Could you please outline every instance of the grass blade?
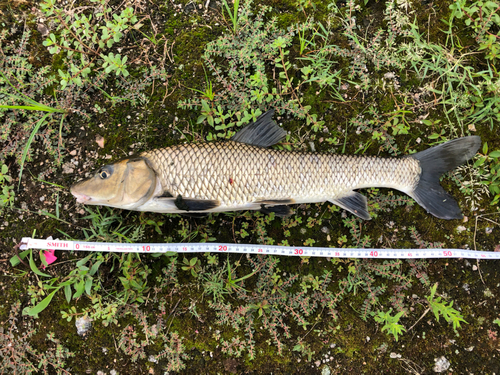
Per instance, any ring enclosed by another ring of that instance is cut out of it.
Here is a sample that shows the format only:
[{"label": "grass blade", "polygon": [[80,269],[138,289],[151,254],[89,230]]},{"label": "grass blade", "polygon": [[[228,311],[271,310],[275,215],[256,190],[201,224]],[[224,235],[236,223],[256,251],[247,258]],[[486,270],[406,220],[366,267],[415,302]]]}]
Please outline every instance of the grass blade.
[{"label": "grass blade", "polygon": [[41,126],[45,123],[45,119],[52,114],[48,113],[47,113],[39,120],[32,131],[25,147],[23,151],[23,153],[20,164],[19,180],[18,185],[18,191],[19,191],[21,180],[22,174],[24,167],[24,165],[29,149],[34,137],[37,133]]}]

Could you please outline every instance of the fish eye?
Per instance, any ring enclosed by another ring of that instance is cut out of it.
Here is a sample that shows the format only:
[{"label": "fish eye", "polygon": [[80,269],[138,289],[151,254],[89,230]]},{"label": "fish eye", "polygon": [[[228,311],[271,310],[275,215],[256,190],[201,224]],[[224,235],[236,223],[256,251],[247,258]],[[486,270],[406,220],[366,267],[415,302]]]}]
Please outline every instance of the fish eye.
[{"label": "fish eye", "polygon": [[102,167],[98,172],[98,174],[101,179],[105,179],[111,176],[112,172],[112,169],[107,167]]}]

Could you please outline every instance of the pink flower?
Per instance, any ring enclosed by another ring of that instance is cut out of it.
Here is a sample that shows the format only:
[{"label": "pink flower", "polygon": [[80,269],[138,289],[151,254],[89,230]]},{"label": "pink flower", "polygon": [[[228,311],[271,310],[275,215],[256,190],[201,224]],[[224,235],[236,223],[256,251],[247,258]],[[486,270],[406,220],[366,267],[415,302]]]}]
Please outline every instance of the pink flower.
[{"label": "pink flower", "polygon": [[[47,265],[48,265],[56,261],[57,259],[57,258],[54,253],[55,251],[54,249],[50,249],[48,250],[44,250],[43,252],[43,256],[44,254]],[[42,263],[42,268],[44,269],[47,267],[43,264]]]}]

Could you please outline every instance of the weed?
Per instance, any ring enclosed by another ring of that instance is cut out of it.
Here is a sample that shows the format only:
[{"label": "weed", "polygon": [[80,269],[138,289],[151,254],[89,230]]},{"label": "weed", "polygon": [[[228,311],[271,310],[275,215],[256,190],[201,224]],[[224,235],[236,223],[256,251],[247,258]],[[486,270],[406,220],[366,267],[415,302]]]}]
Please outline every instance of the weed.
[{"label": "weed", "polygon": [[[18,300],[11,307],[8,322],[2,322],[2,328],[0,331],[0,370],[4,373],[9,373],[36,374],[42,372],[46,374],[50,372],[58,374],[71,374],[65,368],[67,359],[73,357],[74,353],[71,352],[61,344],[60,340],[56,339],[54,333],[50,332],[46,335],[48,346],[41,352],[30,343],[30,339],[37,334],[37,330],[32,327],[31,323],[28,323],[22,334],[18,332],[19,313],[21,304]],[[4,331],[3,327],[7,327],[8,324],[8,328]]]},{"label": "weed", "polygon": [[223,4],[231,20],[233,27],[233,33],[237,35],[238,26],[239,22],[238,17],[239,4],[239,0],[233,0],[233,9],[232,13],[231,10],[228,5],[227,0],[223,0]]},{"label": "weed", "polygon": [[[314,114],[309,113],[311,107],[302,105],[302,100],[296,89],[296,83],[292,77],[292,65],[289,59],[289,48],[292,42],[294,29],[284,32],[278,28],[276,18],[264,23],[264,15],[270,9],[265,6],[252,18],[252,2],[248,1],[241,7],[237,18],[232,18],[238,31],[230,35],[225,35],[207,45],[203,58],[208,68],[215,77],[218,87],[210,104],[203,99],[208,96],[202,91],[203,98],[179,101],[179,106],[186,109],[201,108],[201,113],[197,122],[206,121],[216,130],[215,134],[209,133],[208,140],[219,138],[229,138],[234,132],[226,129],[245,124],[259,116],[265,108],[274,108],[280,114],[286,110],[300,118],[306,118],[307,125],[312,125],[315,131],[319,130],[323,124]],[[311,57],[304,58],[302,64],[309,67],[306,71],[307,78],[300,82],[299,85],[327,86],[333,89],[337,87],[338,81],[336,73],[329,73],[333,64],[327,57],[327,53],[321,52]],[[274,61],[272,72],[280,78],[275,82],[270,82],[266,61]],[[219,64],[219,58],[223,58],[227,64]],[[315,46],[313,37],[311,41],[311,48]]]},{"label": "weed", "polygon": [[177,332],[173,332],[168,335],[162,333],[162,337],[164,341],[164,350],[159,354],[155,357],[158,359],[166,358],[168,364],[165,371],[179,371],[187,367],[183,361],[189,356],[184,352],[185,348],[182,343],[183,339]]},{"label": "weed", "polygon": [[483,153],[476,161],[473,168],[477,168],[478,180],[487,187],[494,197],[490,205],[497,205],[500,200],[500,150],[493,151],[488,154],[488,144],[485,142],[482,149]]},{"label": "weed", "polygon": [[131,361],[134,362],[140,358],[142,359],[146,357],[145,353],[144,348],[147,344],[146,340],[141,340],[141,342],[137,342],[137,333],[131,325],[129,325],[123,329],[120,334],[120,338],[118,344],[119,348],[127,355],[131,357]]},{"label": "weed", "polygon": [[394,316],[391,316],[392,308],[385,312],[380,311],[375,315],[374,313],[374,318],[376,322],[383,324],[382,331],[386,330],[393,335],[396,341],[398,341],[398,335],[401,335],[406,330],[400,323],[399,325],[399,320],[406,311],[401,311]]},{"label": "weed", "polygon": [[292,350],[294,351],[301,352],[302,354],[307,356],[309,362],[311,361],[312,357],[315,353],[315,351],[312,351],[309,344],[304,343],[303,341],[299,341],[297,345],[294,346]]},{"label": "weed", "polygon": [[186,265],[181,268],[185,271],[190,271],[193,277],[198,277],[198,274],[201,270],[201,264],[200,260],[196,257],[194,257],[190,259],[186,258],[183,259],[183,263]]},{"label": "weed", "polygon": [[96,74],[102,69],[106,75],[114,71],[117,75],[121,74],[125,77],[129,74],[125,65],[127,57],[122,58],[120,54],[106,53],[115,43],[119,43],[123,37],[137,21],[132,7],[126,7],[119,13],[113,10],[108,0],[99,0],[96,5],[92,6],[85,12],[76,12],[71,9],[59,7],[54,0],[47,0],[41,3],[41,8],[48,20],[56,25],[54,32],[50,33],[43,43],[53,55],[63,54],[68,63],[66,71],[58,68],[59,80],[62,91],[68,86],[75,85],[79,87],[84,86],[84,81],[88,81],[92,74]]},{"label": "weed", "polygon": [[204,279],[203,287],[204,291],[204,294],[207,294],[212,297],[214,303],[221,302],[219,301],[224,301],[224,295],[230,294],[229,293],[224,284],[224,280],[222,276],[224,271],[221,267],[221,270],[217,272],[209,273],[209,275],[204,275],[203,279]]},{"label": "weed", "polygon": [[228,270],[227,278],[225,286],[225,288],[230,294],[233,290],[242,289],[242,287],[239,283],[250,277],[254,275],[259,270],[254,270],[254,271],[242,277],[233,279],[233,275],[235,274],[235,269],[231,270],[230,262],[228,257],[227,264],[227,272]]},{"label": "weed", "polygon": [[[9,33],[5,30],[0,33],[0,51],[1,55],[0,64],[2,71],[0,79],[0,96],[2,100],[0,111],[2,118],[0,129],[0,141],[9,141],[0,152],[0,160],[10,155],[16,155],[21,165],[31,159],[30,145],[36,139],[41,140],[49,153],[56,158],[56,162],[62,162],[63,144],[62,133],[64,129],[64,114],[71,107],[71,103],[75,96],[70,94],[63,101],[58,101],[56,96],[48,96],[43,93],[55,83],[55,78],[49,75],[50,67],[44,67],[36,70],[29,60],[30,53],[27,43],[30,37],[30,31],[25,31],[18,45],[9,45],[5,43]],[[46,112],[41,118],[39,112]],[[39,96],[40,100],[33,100]]]},{"label": "weed", "polygon": [[[479,50],[486,50],[486,58],[495,61],[500,51],[500,37],[495,30],[500,24],[500,3],[497,1],[481,1],[467,2],[464,0],[458,0],[448,7],[453,11],[449,18],[452,22],[454,18],[460,19],[465,17],[465,24],[474,30],[476,39],[479,45]],[[451,28],[451,21],[449,23]]]},{"label": "weed", "polygon": [[8,169],[7,165],[1,164],[0,175],[0,213],[4,208],[13,206],[15,194],[14,191],[14,187],[10,184],[13,178],[8,175]]},{"label": "weed", "polygon": [[439,283],[435,283],[430,290],[431,291],[430,295],[426,297],[427,301],[435,316],[438,323],[441,315],[448,323],[452,323],[454,331],[455,330],[460,327],[461,322],[467,323],[463,318],[459,311],[453,308],[453,301],[449,303],[441,302],[441,297],[435,297],[436,292],[438,284]]}]

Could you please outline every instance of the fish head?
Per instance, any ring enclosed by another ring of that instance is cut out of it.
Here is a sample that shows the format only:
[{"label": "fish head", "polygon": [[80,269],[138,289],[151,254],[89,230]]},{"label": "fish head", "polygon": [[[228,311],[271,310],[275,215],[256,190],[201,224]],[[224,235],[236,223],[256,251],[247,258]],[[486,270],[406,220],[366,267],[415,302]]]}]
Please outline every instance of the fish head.
[{"label": "fish head", "polygon": [[102,205],[125,209],[133,209],[138,207],[145,203],[153,195],[156,185],[156,174],[153,168],[150,167],[145,158],[126,159],[113,164],[103,166],[91,177],[75,184],[69,189],[78,202],[88,205]]}]

